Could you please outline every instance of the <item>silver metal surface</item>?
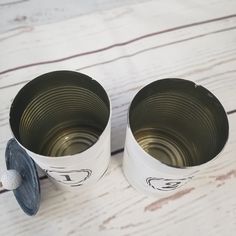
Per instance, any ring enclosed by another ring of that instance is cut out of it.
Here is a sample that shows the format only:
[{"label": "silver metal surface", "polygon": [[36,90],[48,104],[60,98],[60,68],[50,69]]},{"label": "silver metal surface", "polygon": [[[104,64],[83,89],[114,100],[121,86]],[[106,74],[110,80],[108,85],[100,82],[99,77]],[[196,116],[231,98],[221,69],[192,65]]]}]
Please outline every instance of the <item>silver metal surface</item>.
[{"label": "silver metal surface", "polygon": [[10,113],[10,124],[14,135],[19,142],[27,149],[37,154],[54,157],[70,155],[82,152],[92,146],[98,139],[104,130],[108,122],[110,113],[110,108],[109,99],[105,91],[100,84],[86,75],[70,71],[57,71],[42,75],[33,80],[20,90],[13,102]]},{"label": "silver metal surface", "polygon": [[190,81],[179,79],[164,79],[153,82],[139,91],[133,100],[130,107],[129,114],[129,124],[132,132],[136,140],[143,149],[149,154],[163,163],[170,166],[177,167],[196,166],[207,162],[217,156],[223,148],[228,138],[228,121],[227,116],[222,106],[216,97],[210,92],[202,86],[198,86]]}]

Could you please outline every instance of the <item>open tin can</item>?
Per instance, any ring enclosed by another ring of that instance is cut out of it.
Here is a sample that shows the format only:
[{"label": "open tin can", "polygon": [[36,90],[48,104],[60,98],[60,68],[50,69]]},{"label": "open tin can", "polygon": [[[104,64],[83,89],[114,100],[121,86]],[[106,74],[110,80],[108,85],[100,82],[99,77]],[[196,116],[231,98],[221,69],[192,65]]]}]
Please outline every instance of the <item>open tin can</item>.
[{"label": "open tin can", "polygon": [[219,155],[227,142],[229,129],[228,121],[226,113],[223,107],[217,98],[209,91],[205,88],[197,85],[193,82],[181,79],[162,79],[149,84],[140,90],[135,96],[131,103],[128,114],[128,125],[126,133],[126,138],[123,165],[124,173],[131,185],[147,194],[154,195],[158,195],[176,190],[182,186],[195,176],[199,171]]},{"label": "open tin can", "polygon": [[14,99],[10,111],[10,127],[14,138],[9,141],[6,151],[6,159],[7,169],[13,169],[20,173],[23,183],[13,191],[19,203],[25,212],[30,215],[36,214],[39,206],[39,200],[40,190],[37,176],[37,172],[31,158],[42,168],[51,180],[60,188],[64,190],[78,190],[96,183],[103,175],[107,170],[110,158],[111,105],[110,100],[105,90],[99,83],[88,76],[83,74],[71,71],[54,71],[40,76],[27,83],[18,93]]}]

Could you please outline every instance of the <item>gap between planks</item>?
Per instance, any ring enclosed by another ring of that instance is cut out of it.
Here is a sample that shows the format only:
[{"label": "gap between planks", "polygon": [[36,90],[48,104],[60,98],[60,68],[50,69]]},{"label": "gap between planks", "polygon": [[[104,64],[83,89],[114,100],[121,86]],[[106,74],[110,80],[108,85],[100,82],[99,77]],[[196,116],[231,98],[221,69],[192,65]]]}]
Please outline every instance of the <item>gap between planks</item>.
[{"label": "gap between planks", "polygon": [[[111,151],[111,156],[113,156],[117,154],[122,153],[124,150],[124,148],[123,148],[116,150],[112,152]],[[236,109],[233,110],[229,111],[228,110],[227,115],[230,115],[236,113]],[[9,190],[2,189],[1,191],[0,189],[0,194],[11,191]],[[41,180],[47,179],[49,178],[45,175],[38,178]]]},{"label": "gap between planks", "polygon": [[40,65],[56,63],[68,60],[79,57],[93,54],[109,50],[113,48],[120,47],[139,41],[146,38],[153,37],[158,35],[167,33],[193,27],[196,26],[207,24],[228,19],[235,18],[236,14],[232,14],[234,15],[229,15],[220,17],[192,23],[175,27],[160,31],[154,32],[137,37],[123,42],[117,43],[98,49],[80,53],[77,53],[73,55],[65,57],[52,60],[37,62],[23,65],[1,71],[0,70],[0,75],[1,75],[18,70],[36,66]]}]

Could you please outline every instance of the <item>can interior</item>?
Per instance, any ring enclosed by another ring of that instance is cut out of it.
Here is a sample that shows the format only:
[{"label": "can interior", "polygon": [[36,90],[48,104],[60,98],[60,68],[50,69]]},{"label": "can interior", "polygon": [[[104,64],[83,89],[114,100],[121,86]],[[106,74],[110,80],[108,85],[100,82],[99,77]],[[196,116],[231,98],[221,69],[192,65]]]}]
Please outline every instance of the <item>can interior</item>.
[{"label": "can interior", "polygon": [[32,152],[43,155],[53,157],[71,155],[82,152],[92,146],[98,139],[104,130],[108,122],[110,113],[110,108],[109,99],[104,89],[98,82],[83,74],[70,71],[58,71],[45,74],[38,77],[30,82],[22,88],[15,98],[12,104],[10,114],[10,124],[14,135],[21,144]]},{"label": "can interior", "polygon": [[193,166],[202,164],[212,159],[223,149],[228,137],[228,121],[227,116],[222,106],[218,100],[213,94],[203,87],[197,85],[190,81],[179,79],[164,79],[153,82],[139,91],[133,100],[130,107],[129,114],[129,121],[132,132],[139,145],[148,153],[153,157],[170,166],[178,167]]}]

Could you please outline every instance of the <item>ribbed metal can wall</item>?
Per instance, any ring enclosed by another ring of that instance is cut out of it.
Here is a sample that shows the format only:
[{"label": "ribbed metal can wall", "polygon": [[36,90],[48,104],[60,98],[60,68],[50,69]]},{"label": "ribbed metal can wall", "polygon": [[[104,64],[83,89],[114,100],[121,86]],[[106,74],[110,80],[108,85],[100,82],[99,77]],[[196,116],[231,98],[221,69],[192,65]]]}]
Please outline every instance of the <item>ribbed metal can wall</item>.
[{"label": "ribbed metal can wall", "polygon": [[205,88],[187,80],[179,79],[162,79],[147,85],[138,92],[131,103],[128,114],[128,125],[126,133],[126,137],[123,166],[124,173],[130,183],[136,188],[149,194],[156,195],[173,191],[178,189],[195,176],[198,172],[219,155],[227,142],[229,129],[227,116],[223,107],[217,98],[209,91]]},{"label": "ribbed metal can wall", "polygon": [[10,112],[10,124],[13,135],[19,144],[46,173],[52,181],[62,188],[74,190],[94,184],[103,176],[108,167],[110,156],[111,109],[110,100],[105,90],[98,82],[83,74],[71,71],[55,71],[40,76],[31,81],[20,90],[13,101]]}]

